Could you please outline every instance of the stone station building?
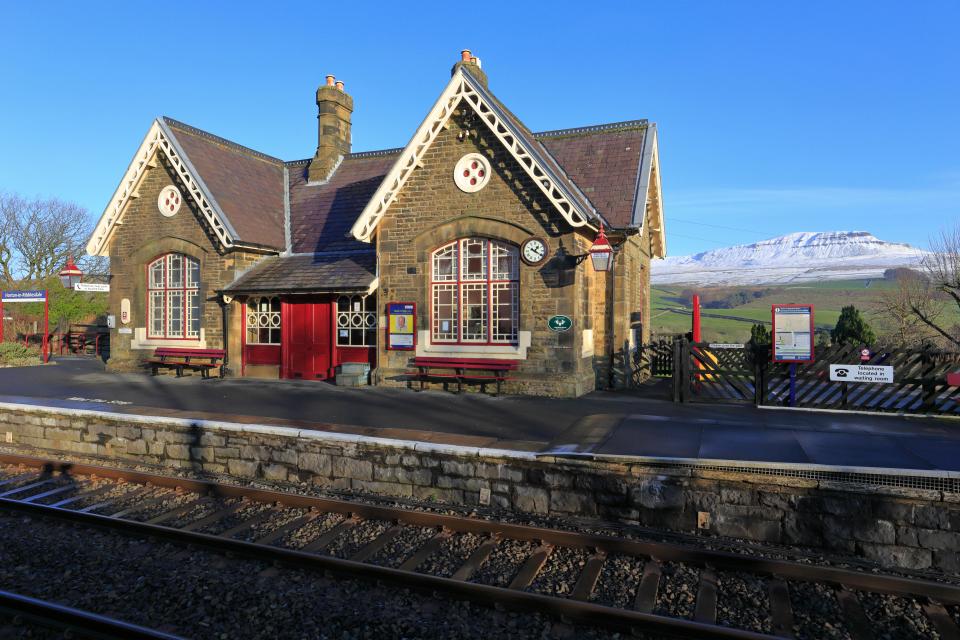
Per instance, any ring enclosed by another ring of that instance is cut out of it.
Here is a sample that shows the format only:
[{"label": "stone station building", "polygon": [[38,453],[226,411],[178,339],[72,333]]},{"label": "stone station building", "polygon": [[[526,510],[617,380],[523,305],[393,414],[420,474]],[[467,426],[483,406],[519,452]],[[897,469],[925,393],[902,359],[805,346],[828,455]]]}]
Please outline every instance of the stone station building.
[{"label": "stone station building", "polygon": [[[161,346],[225,349],[231,376],[332,380],[345,363],[368,363],[373,384],[408,384],[412,357],[507,360],[517,362],[506,392],[572,397],[609,385],[611,360],[649,337],[649,262],[666,255],[656,126],[645,119],[534,134],[491,93],[479,60],[464,50],[440,96],[405,148],[356,153],[351,150],[352,99],[332,75],[317,91],[318,146],[312,159],[286,162],[161,116],[153,123],[88,243],[88,253],[111,257],[111,312],[118,320],[111,334],[111,370],[137,370]],[[602,229],[616,250],[611,271],[595,271],[587,255]]]}]

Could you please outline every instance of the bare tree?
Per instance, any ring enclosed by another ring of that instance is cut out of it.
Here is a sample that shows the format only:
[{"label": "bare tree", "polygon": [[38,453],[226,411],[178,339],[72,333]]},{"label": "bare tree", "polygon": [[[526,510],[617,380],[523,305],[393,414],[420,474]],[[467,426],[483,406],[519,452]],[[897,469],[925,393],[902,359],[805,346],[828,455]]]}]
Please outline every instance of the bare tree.
[{"label": "bare tree", "polygon": [[69,257],[73,256],[82,262],[82,268],[98,273],[107,271],[100,260],[86,259],[84,245],[93,225],[87,210],[77,204],[56,199],[27,199],[15,194],[0,193],[0,279],[7,281],[25,280],[30,281],[41,280],[51,277],[61,270]]},{"label": "bare tree", "polygon": [[18,230],[19,211],[23,208],[22,200],[19,196],[0,193],[0,282],[10,282],[14,280],[14,266],[15,250],[14,243]]},{"label": "bare tree", "polygon": [[898,273],[893,288],[883,290],[874,302],[874,308],[888,332],[884,342],[888,341],[899,347],[912,346],[918,343],[932,340],[939,335],[921,317],[925,318],[930,322],[938,322],[945,308],[945,301],[942,295],[935,291],[931,281],[925,274],[905,269]]},{"label": "bare tree", "polygon": [[[932,290],[935,294],[955,303],[960,310],[960,223],[951,229],[942,231],[940,235],[931,242],[931,253],[924,259],[924,266]],[[930,310],[922,304],[921,295],[917,293],[910,305],[911,310],[921,322],[953,345],[960,348],[960,336],[954,327],[946,327],[934,316],[930,316]]]}]

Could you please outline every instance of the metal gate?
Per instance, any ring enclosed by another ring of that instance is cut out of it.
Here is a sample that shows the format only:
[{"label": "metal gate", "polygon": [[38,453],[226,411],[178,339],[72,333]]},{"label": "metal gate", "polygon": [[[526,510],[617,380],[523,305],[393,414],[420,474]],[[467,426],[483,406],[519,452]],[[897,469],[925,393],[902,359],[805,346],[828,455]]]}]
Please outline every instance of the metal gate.
[{"label": "metal gate", "polygon": [[753,351],[746,346],[720,346],[704,342],[695,343],[684,340],[674,342],[674,400],[680,402],[710,402],[714,401],[748,403],[758,403],[756,379],[760,376]]}]

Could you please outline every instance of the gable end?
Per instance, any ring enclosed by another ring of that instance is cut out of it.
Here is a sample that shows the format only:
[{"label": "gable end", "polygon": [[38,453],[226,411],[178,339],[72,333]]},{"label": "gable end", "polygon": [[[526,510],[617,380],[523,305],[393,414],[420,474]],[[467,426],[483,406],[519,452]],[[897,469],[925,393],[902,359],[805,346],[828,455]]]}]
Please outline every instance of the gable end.
[{"label": "gable end", "polygon": [[421,163],[424,155],[449,120],[460,101],[465,101],[515,159],[548,199],[572,227],[591,226],[589,222],[598,218],[597,214],[585,199],[568,188],[563,178],[554,171],[535,140],[529,138],[503,111],[478,81],[462,69],[458,69],[429,113],[351,229],[352,236],[364,242],[369,242],[378,224],[412,173]]},{"label": "gable end", "polygon": [[162,150],[190,195],[196,203],[212,232],[225,248],[232,248],[237,234],[198,175],[170,129],[161,119],[154,121],[129,166],[125,175],[95,227],[86,247],[89,255],[106,256],[108,243],[113,231],[122,218],[125,207],[131,198],[139,197],[137,189],[147,170],[154,167],[155,154]]}]

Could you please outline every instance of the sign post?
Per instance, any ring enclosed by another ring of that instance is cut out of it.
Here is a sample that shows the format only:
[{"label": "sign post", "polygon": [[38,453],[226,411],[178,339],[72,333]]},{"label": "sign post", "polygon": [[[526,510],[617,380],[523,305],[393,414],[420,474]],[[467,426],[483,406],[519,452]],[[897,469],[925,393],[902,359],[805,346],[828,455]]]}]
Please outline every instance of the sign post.
[{"label": "sign post", "polygon": [[[0,318],[3,318],[3,304],[20,302],[24,303],[33,302],[44,302],[44,329],[41,340],[41,345],[42,361],[46,364],[49,360],[48,345],[49,323],[49,306],[47,290],[26,290],[24,291],[6,291],[0,292]],[[3,342],[3,321],[0,319],[0,342]]]},{"label": "sign post", "polygon": [[787,305],[772,305],[773,346],[772,359],[774,363],[789,363],[790,388],[789,393],[789,406],[796,406],[796,364],[814,362],[814,305],[803,305],[789,304]]}]

